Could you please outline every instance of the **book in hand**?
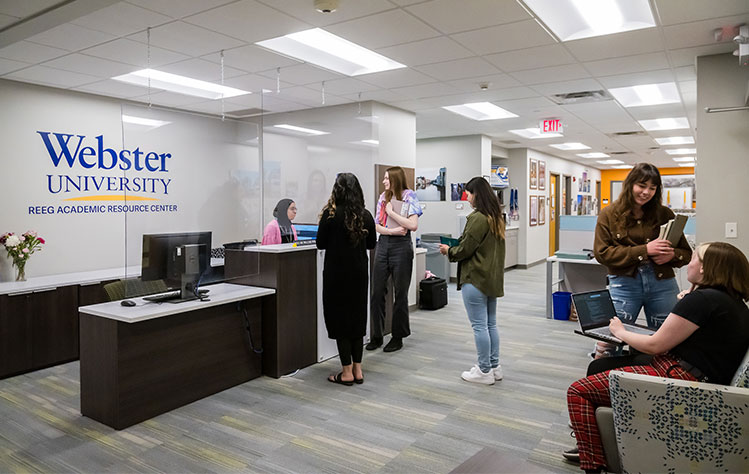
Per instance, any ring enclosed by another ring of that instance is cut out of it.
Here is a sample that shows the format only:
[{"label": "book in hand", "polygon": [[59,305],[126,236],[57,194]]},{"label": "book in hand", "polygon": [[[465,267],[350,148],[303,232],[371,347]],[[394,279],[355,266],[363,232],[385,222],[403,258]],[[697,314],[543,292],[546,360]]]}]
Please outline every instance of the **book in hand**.
[{"label": "book in hand", "polygon": [[451,247],[459,245],[460,241],[457,239],[445,236],[440,236],[440,243]]},{"label": "book in hand", "polygon": [[666,239],[671,243],[672,247],[676,247],[683,234],[683,230],[688,219],[686,215],[676,215],[674,219],[670,219],[666,224],[661,225],[659,236],[659,239]]},{"label": "book in hand", "polygon": [[[392,198],[390,201],[393,211],[402,216],[407,217],[403,214],[408,212],[408,207],[403,201]],[[386,210],[387,203],[384,202],[381,211],[381,215],[384,222],[381,224],[387,228],[395,228],[401,226],[393,219],[388,219],[388,216]]]}]

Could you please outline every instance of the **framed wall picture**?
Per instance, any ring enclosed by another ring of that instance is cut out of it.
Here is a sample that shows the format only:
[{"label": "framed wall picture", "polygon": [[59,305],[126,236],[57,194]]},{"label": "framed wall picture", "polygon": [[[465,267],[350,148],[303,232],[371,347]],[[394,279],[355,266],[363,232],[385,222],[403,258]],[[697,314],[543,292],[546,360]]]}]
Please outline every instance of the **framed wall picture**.
[{"label": "framed wall picture", "polygon": [[545,161],[543,161],[539,160],[538,165],[538,189],[541,190],[545,190],[546,172]]},{"label": "framed wall picture", "polygon": [[544,225],[545,223],[545,211],[546,197],[544,196],[538,196],[538,224],[540,225]]},{"label": "framed wall picture", "polygon": [[530,223],[529,221],[530,226],[536,226],[538,222],[538,196],[530,196],[530,214],[529,212],[530,219]]},{"label": "framed wall picture", "polygon": [[530,159],[530,180],[529,185],[530,189],[537,189],[538,171],[538,161],[534,159]]}]

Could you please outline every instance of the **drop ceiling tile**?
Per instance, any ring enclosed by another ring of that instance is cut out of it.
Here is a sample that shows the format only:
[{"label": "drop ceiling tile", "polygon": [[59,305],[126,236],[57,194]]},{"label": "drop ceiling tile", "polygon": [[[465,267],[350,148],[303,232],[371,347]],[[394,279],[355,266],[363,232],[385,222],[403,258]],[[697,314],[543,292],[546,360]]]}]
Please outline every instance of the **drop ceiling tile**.
[{"label": "drop ceiling tile", "polygon": [[389,11],[349,21],[328,26],[326,30],[366,48],[371,49],[377,49],[400,44],[417,41],[440,36],[439,32],[415,17],[401,10]]},{"label": "drop ceiling tile", "polygon": [[410,68],[403,68],[394,70],[380,72],[358,76],[358,79],[385,89],[430,83],[436,80],[422,73]]},{"label": "drop ceiling tile", "polygon": [[78,53],[74,53],[60,58],[45,62],[43,66],[84,74],[94,75],[100,78],[109,78],[131,72],[137,70],[137,66],[129,65],[82,54]]},{"label": "drop ceiling tile", "polygon": [[688,66],[694,66],[696,63],[696,58],[699,56],[718,54],[732,52],[735,48],[734,44],[724,43],[707,46],[703,46],[691,48],[687,48],[672,50],[667,53],[671,61],[673,67]]},{"label": "drop ceiling tile", "polygon": [[[160,67],[159,70],[170,73],[210,82],[220,83],[221,77],[221,69],[220,64],[216,64],[202,59],[191,59],[179,62]],[[223,72],[225,80],[233,77],[245,75],[246,72],[229,67],[225,65]]]},{"label": "drop ceiling tile", "polygon": [[490,102],[535,97],[539,95],[529,88],[525,87],[515,87],[497,90],[479,91],[473,93],[467,93],[424,99],[435,107],[451,105],[486,101]]},{"label": "drop ceiling tile", "polygon": [[715,1],[693,0],[657,0],[655,1],[662,25],[671,25],[679,23],[685,23],[714,18],[749,13],[749,3],[745,0],[725,0]]},{"label": "drop ceiling tile", "polygon": [[497,2],[496,0],[473,0],[458,6],[454,0],[432,0],[405,9],[440,31],[449,34],[530,19],[530,15],[516,2],[510,1]]},{"label": "drop ceiling tile", "polygon": [[526,84],[538,84],[581,79],[590,77],[590,75],[584,67],[578,64],[570,64],[568,65],[556,66],[531,70],[519,71],[509,74],[521,83]]},{"label": "drop ceiling tile", "polygon": [[[150,100],[152,104],[173,107],[180,107],[189,104],[204,102],[204,98],[186,95],[162,90],[150,93]],[[148,93],[131,99],[140,102],[148,103],[149,99]]]},{"label": "drop ceiling tile", "polygon": [[696,77],[692,80],[680,81],[678,85],[681,92],[684,93],[696,93],[697,87]]},{"label": "drop ceiling tile", "polygon": [[644,120],[660,118],[679,117],[683,117],[685,114],[684,104],[678,103],[676,104],[666,104],[653,106],[637,107],[627,109],[628,113],[636,120]]},{"label": "drop ceiling tile", "polygon": [[[181,21],[177,21],[150,29],[150,45],[181,53],[190,56],[196,57],[244,45],[242,41],[190,24]],[[147,34],[144,30],[127,38],[148,44]]]},{"label": "drop ceiling tile", "polygon": [[414,69],[426,74],[440,81],[447,81],[472,77],[497,74],[501,72],[494,66],[481,58],[476,57],[468,58],[438,63],[416,67]]},{"label": "drop ceiling tile", "polygon": [[298,20],[267,6],[252,0],[243,0],[226,5],[195,15],[187,17],[183,21],[205,28],[251,43],[309,29],[312,25]]},{"label": "drop ceiling tile", "polygon": [[[425,110],[434,108],[434,106],[421,100],[403,100],[399,101],[394,101],[389,104],[394,107],[409,111],[417,112]],[[420,115],[417,114],[416,121],[417,119],[417,131],[418,129],[418,123],[420,119]],[[417,138],[419,137],[417,134]]]},{"label": "drop ceiling tile", "polygon": [[[274,70],[281,67],[283,76],[285,67],[302,64],[301,62],[275,53],[255,45],[248,45],[224,51],[224,64],[249,72],[256,72]],[[214,53],[201,58],[212,62],[220,63],[220,56]]]},{"label": "drop ceiling tile", "polygon": [[[524,115],[534,113],[536,113],[542,109],[548,109],[558,107],[550,100],[544,97],[533,97],[524,99],[510,100],[495,101],[496,104],[519,115]],[[564,110],[560,106],[559,110]]]},{"label": "drop ceiling tile", "polygon": [[150,27],[155,27],[173,20],[169,17],[125,2],[120,2],[98,10],[72,21],[73,24],[93,30],[99,31],[116,36],[125,36]]},{"label": "drop ceiling tile", "polygon": [[[275,78],[271,78],[254,74],[247,74],[239,76],[233,77],[225,80],[225,85],[243,90],[254,92],[258,92],[264,89],[275,92],[277,88],[277,82]],[[293,84],[283,81],[281,81],[281,90],[293,86]]]},{"label": "drop ceiling tile", "polygon": [[128,2],[144,8],[150,10],[163,14],[175,19],[180,19],[186,16],[198,13],[235,1],[236,0],[181,0],[177,1],[169,0],[127,0]]},{"label": "drop ceiling tile", "polygon": [[[378,90],[378,87],[354,78],[343,78],[341,79],[325,80],[325,89],[326,93],[330,93],[335,95],[356,94],[362,92]],[[318,82],[306,85],[309,88],[315,90],[322,90],[322,84]]]},{"label": "drop ceiling tile", "polygon": [[92,30],[79,26],[73,24],[67,23],[27,38],[27,40],[32,42],[62,49],[69,51],[76,51],[115,39],[116,37],[110,34]]},{"label": "drop ceiling tile", "polygon": [[576,62],[575,58],[560,44],[549,44],[551,45],[530,48],[496,54],[487,55],[485,58],[505,72],[510,72],[531,69],[535,69],[544,66],[548,67],[560,65],[569,64]]},{"label": "drop ceiling tile", "polygon": [[382,89],[377,90],[367,91],[361,93],[361,98],[358,94],[346,94],[341,96],[353,101],[370,101],[368,100],[383,102],[394,106],[395,101],[405,101],[406,98],[402,95],[392,90]]},{"label": "drop ceiling tile", "polygon": [[[286,67],[281,69],[281,80],[294,84],[300,85],[318,83],[324,81],[340,79],[346,77],[341,74],[314,66],[306,63]],[[277,76],[277,72],[275,70],[260,72],[259,75],[271,78],[275,80]]]},{"label": "drop ceiling tile", "polygon": [[20,80],[26,82],[30,82],[58,87],[69,88],[96,81],[100,79],[93,76],[55,69],[42,66],[34,66],[8,74],[4,77],[11,79]]},{"label": "drop ceiling tile", "polygon": [[554,39],[534,20],[528,20],[509,24],[496,26],[473,31],[455,34],[451,37],[475,53],[482,55],[526,48],[555,43]]},{"label": "drop ceiling tile", "polygon": [[2,14],[0,14],[0,29],[2,29],[15,23],[19,21],[21,19],[20,18],[8,15]]},{"label": "drop ceiling tile", "polygon": [[389,58],[411,67],[427,64],[441,62],[475,56],[472,52],[448,37],[443,36],[399,45],[385,48],[378,49],[377,52]]},{"label": "drop ceiling tile", "polygon": [[579,60],[585,62],[600,60],[615,57],[629,56],[660,51],[664,48],[657,27],[639,30],[571,41],[565,42],[566,48]]},{"label": "drop ceiling tile", "polygon": [[0,13],[20,18],[24,18],[37,13],[48,8],[55,6],[55,4],[59,3],[59,0],[36,0],[32,1],[26,0],[17,0],[15,1],[5,1],[0,3]]},{"label": "drop ceiling tile", "polygon": [[588,62],[583,64],[592,75],[597,77],[631,73],[654,70],[665,69],[670,67],[665,52],[659,51],[660,52],[623,57],[614,58]]},{"label": "drop ceiling tile", "polygon": [[6,74],[10,72],[15,71],[29,66],[31,65],[23,62],[0,58],[0,75]]},{"label": "drop ceiling tile", "polygon": [[674,69],[676,75],[677,81],[689,81],[694,80],[695,82],[697,77],[696,74],[696,70],[695,66],[685,66],[681,67],[675,68]]},{"label": "drop ceiling tile", "polygon": [[341,3],[340,7],[335,12],[328,14],[323,14],[317,11],[311,2],[295,0],[259,0],[263,3],[290,16],[314,26],[321,27],[335,23],[339,23],[393,9],[394,5],[387,0],[346,1]]},{"label": "drop ceiling tile", "polygon": [[545,96],[549,96],[555,94],[600,90],[603,89],[602,85],[597,80],[591,79],[579,79],[581,80],[564,81],[552,83],[533,85],[532,87],[537,93]]},{"label": "drop ceiling tile", "polygon": [[522,86],[523,85],[507,74],[492,74],[494,75],[480,76],[451,81],[447,82],[452,86],[461,91],[470,92],[474,92],[480,90],[480,83],[487,83],[489,87],[488,90],[500,89],[510,87]]},{"label": "drop ceiling tile", "polygon": [[73,88],[75,90],[101,95],[124,98],[138,97],[143,95],[146,88],[108,79],[107,80],[96,82]]},{"label": "drop ceiling tile", "polygon": [[[749,12],[745,15],[717,18],[695,22],[669,26],[663,28],[663,33],[665,40],[666,47],[669,49],[675,49],[707,45],[712,45],[716,43],[713,30],[727,26],[735,26],[739,24],[749,22]],[[732,38],[727,38],[723,43],[732,44]]]},{"label": "drop ceiling tile", "polygon": [[[148,64],[149,49],[146,44],[123,38],[81,51],[84,54],[112,60],[145,68]],[[184,60],[189,58],[188,56],[175,52],[152,46],[150,49],[150,65],[153,69],[164,65]]]},{"label": "drop ceiling tile", "polygon": [[638,85],[659,83],[674,82],[675,80],[674,72],[669,69],[643,72],[631,74],[601,77],[597,80],[607,88],[614,88]]},{"label": "drop ceiling tile", "polygon": [[421,84],[423,85],[410,86],[392,89],[393,92],[400,94],[411,99],[420,99],[424,98],[456,94],[458,91],[453,87],[445,83],[437,82],[439,83]]},{"label": "drop ceiling tile", "polygon": [[20,41],[0,49],[0,58],[13,60],[30,63],[38,63],[62,56],[69,53],[67,51],[26,41]]}]

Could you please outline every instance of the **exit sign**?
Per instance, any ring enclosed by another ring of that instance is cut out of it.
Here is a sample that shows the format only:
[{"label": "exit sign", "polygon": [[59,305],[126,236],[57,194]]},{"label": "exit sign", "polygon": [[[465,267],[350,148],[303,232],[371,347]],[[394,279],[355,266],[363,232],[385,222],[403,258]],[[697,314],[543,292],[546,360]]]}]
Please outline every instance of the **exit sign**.
[{"label": "exit sign", "polygon": [[550,119],[541,119],[539,126],[539,131],[541,135],[548,134],[563,134],[563,125],[561,119],[552,118]]}]

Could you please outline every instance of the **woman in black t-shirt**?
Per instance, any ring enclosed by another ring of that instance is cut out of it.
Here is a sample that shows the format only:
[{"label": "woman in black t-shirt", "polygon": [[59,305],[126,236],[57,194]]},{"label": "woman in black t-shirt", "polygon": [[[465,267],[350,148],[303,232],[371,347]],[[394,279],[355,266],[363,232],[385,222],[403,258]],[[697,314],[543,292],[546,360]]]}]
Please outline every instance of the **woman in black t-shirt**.
[{"label": "woman in black t-shirt", "polygon": [[[675,306],[662,325],[652,336],[628,332],[617,317],[612,318],[609,326],[612,334],[639,351],[656,356],[649,365],[620,367],[616,370],[670,378],[728,384],[749,348],[749,309],[744,302],[749,300],[749,262],[744,254],[732,245],[719,241],[698,246],[687,268],[687,278],[693,288]],[[568,409],[579,451],[581,469],[594,472],[606,466],[599,433],[595,422],[595,409],[599,406],[610,406],[608,370],[576,381],[567,390]]]}]

